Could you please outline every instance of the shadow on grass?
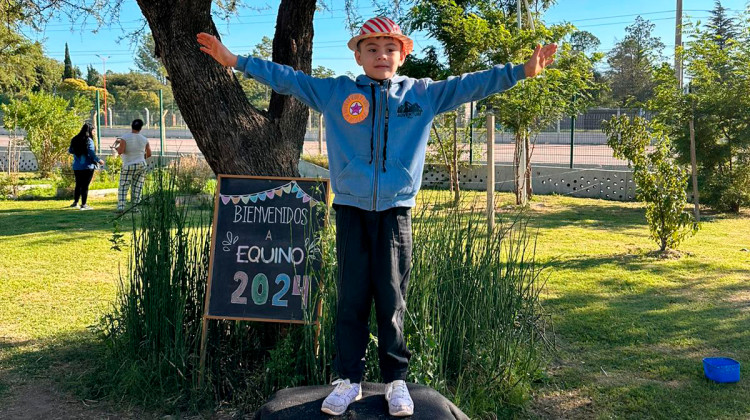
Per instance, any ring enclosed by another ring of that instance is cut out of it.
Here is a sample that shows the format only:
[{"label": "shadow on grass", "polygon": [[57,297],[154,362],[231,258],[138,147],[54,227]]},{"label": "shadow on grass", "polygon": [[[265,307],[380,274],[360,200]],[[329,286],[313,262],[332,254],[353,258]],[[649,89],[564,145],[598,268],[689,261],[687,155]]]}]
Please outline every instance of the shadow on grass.
[{"label": "shadow on grass", "polygon": [[[675,276],[675,272],[699,273],[699,277],[685,278],[681,279],[689,284],[704,284],[709,280],[735,274],[743,274],[750,275],[750,269],[717,269],[716,265],[710,262],[706,262],[688,255],[683,255],[680,260],[672,260],[674,264],[670,264],[668,260],[664,260],[648,255],[643,250],[638,253],[625,253],[592,257],[587,256],[575,258],[555,259],[550,260],[546,265],[554,269],[566,269],[576,271],[584,271],[608,265],[615,265],[630,272],[646,273],[670,278],[670,280],[677,280],[681,278]],[[613,282],[617,283],[622,281],[626,282],[630,279],[603,279],[601,283]]]},{"label": "shadow on grass", "polygon": [[569,225],[582,226],[609,230],[615,232],[645,227],[647,223],[645,217],[645,210],[641,208],[623,207],[622,203],[613,203],[611,204],[599,204],[595,205],[577,204],[559,209],[540,210],[532,209],[528,213],[531,217],[530,225],[536,228],[552,229]]},{"label": "shadow on grass", "polygon": [[[700,278],[646,288],[635,281],[612,279],[597,280],[588,291],[568,291],[561,296],[545,299],[545,306],[553,311],[555,330],[565,344],[561,347],[563,363],[555,379],[563,389],[585,389],[594,401],[595,410],[610,410],[609,416],[620,418],[746,418],[750,416],[750,383],[746,380],[736,384],[715,384],[704,378],[701,358],[715,356],[731,357],[742,362],[742,376],[747,377],[750,363],[750,296],[746,284],[736,283],[704,289],[706,278]],[[705,267],[696,263],[689,271],[700,274]],[[624,262],[638,271],[639,261]],[[567,267],[575,269],[577,262]]]},{"label": "shadow on grass", "polygon": [[[128,230],[132,227],[133,216],[138,221],[138,215],[130,212],[123,214],[116,214],[111,206],[94,206],[94,210],[84,211],[68,207],[69,202],[60,200],[60,207],[41,209],[16,209],[0,210],[0,237],[5,237],[46,232],[63,233],[78,233],[82,231],[102,231],[111,232],[115,223],[120,223],[121,229]],[[211,223],[211,218],[205,218],[205,226]],[[191,205],[190,208],[200,209],[200,205]]]}]

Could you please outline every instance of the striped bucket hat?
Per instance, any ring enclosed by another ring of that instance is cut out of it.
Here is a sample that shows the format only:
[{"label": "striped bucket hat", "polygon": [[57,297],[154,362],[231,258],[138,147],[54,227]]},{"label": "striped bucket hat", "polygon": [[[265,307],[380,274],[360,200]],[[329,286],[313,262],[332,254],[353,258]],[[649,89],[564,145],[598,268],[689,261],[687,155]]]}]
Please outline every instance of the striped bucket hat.
[{"label": "striped bucket hat", "polygon": [[402,33],[401,29],[398,24],[386,17],[379,16],[370,19],[363,24],[358,35],[353,37],[347,44],[352,51],[357,51],[357,44],[363,39],[375,37],[391,37],[397,39],[402,42],[405,55],[411,54],[413,47],[413,41]]}]

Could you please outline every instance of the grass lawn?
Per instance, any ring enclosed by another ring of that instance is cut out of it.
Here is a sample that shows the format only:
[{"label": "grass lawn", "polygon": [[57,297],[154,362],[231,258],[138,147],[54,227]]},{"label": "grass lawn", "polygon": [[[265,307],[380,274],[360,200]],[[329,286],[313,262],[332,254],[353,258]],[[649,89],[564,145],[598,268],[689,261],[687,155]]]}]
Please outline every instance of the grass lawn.
[{"label": "grass lawn", "polygon": [[[657,247],[649,238],[641,204],[537,195],[530,208],[531,227],[538,230],[537,259],[547,265],[548,279],[543,302],[553,321],[557,350],[551,356],[545,379],[537,384],[527,415],[535,418],[750,418],[750,385],[747,367],[750,363],[750,240],[750,213],[734,216],[716,215],[679,248],[684,254],[681,259],[661,260],[647,255]],[[118,264],[125,268],[128,253],[110,251],[114,197],[92,201],[95,211],[83,212],[66,208],[68,201],[0,201],[0,418],[3,405],[20,398],[15,388],[39,380],[54,379],[65,389],[80,390],[90,357],[102,349],[88,329],[112,305],[118,285]],[[703,379],[701,358],[716,355],[728,356],[743,362],[743,379],[739,384],[717,385]],[[510,203],[511,195],[500,193],[500,201]],[[464,193],[481,201],[484,193]]]}]

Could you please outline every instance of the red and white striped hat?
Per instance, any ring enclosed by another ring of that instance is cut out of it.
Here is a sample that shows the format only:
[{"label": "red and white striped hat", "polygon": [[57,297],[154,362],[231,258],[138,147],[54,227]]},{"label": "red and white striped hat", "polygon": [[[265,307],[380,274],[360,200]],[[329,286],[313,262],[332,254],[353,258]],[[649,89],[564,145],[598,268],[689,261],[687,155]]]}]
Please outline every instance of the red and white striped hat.
[{"label": "red and white striped hat", "polygon": [[413,41],[402,33],[400,26],[390,19],[386,17],[379,16],[370,19],[363,24],[360,30],[360,34],[352,38],[347,45],[353,51],[357,51],[357,44],[363,39],[375,37],[391,37],[397,39],[402,42],[405,55],[411,54],[413,47]]}]

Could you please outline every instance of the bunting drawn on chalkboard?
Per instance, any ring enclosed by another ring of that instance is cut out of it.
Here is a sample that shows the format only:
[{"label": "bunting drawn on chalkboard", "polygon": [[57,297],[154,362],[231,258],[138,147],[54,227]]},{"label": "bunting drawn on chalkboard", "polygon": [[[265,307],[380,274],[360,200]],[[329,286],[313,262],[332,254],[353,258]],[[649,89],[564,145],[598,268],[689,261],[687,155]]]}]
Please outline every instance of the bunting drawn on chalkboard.
[{"label": "bunting drawn on chalkboard", "polygon": [[235,205],[240,203],[240,201],[245,204],[249,202],[255,203],[260,200],[261,201],[270,200],[276,197],[280,197],[284,194],[296,194],[296,198],[301,199],[303,203],[309,202],[314,206],[319,202],[303,190],[294,180],[290,182],[278,187],[255,193],[245,194],[232,194],[230,195],[220,194],[220,197],[223,204],[226,205],[231,201]]}]

